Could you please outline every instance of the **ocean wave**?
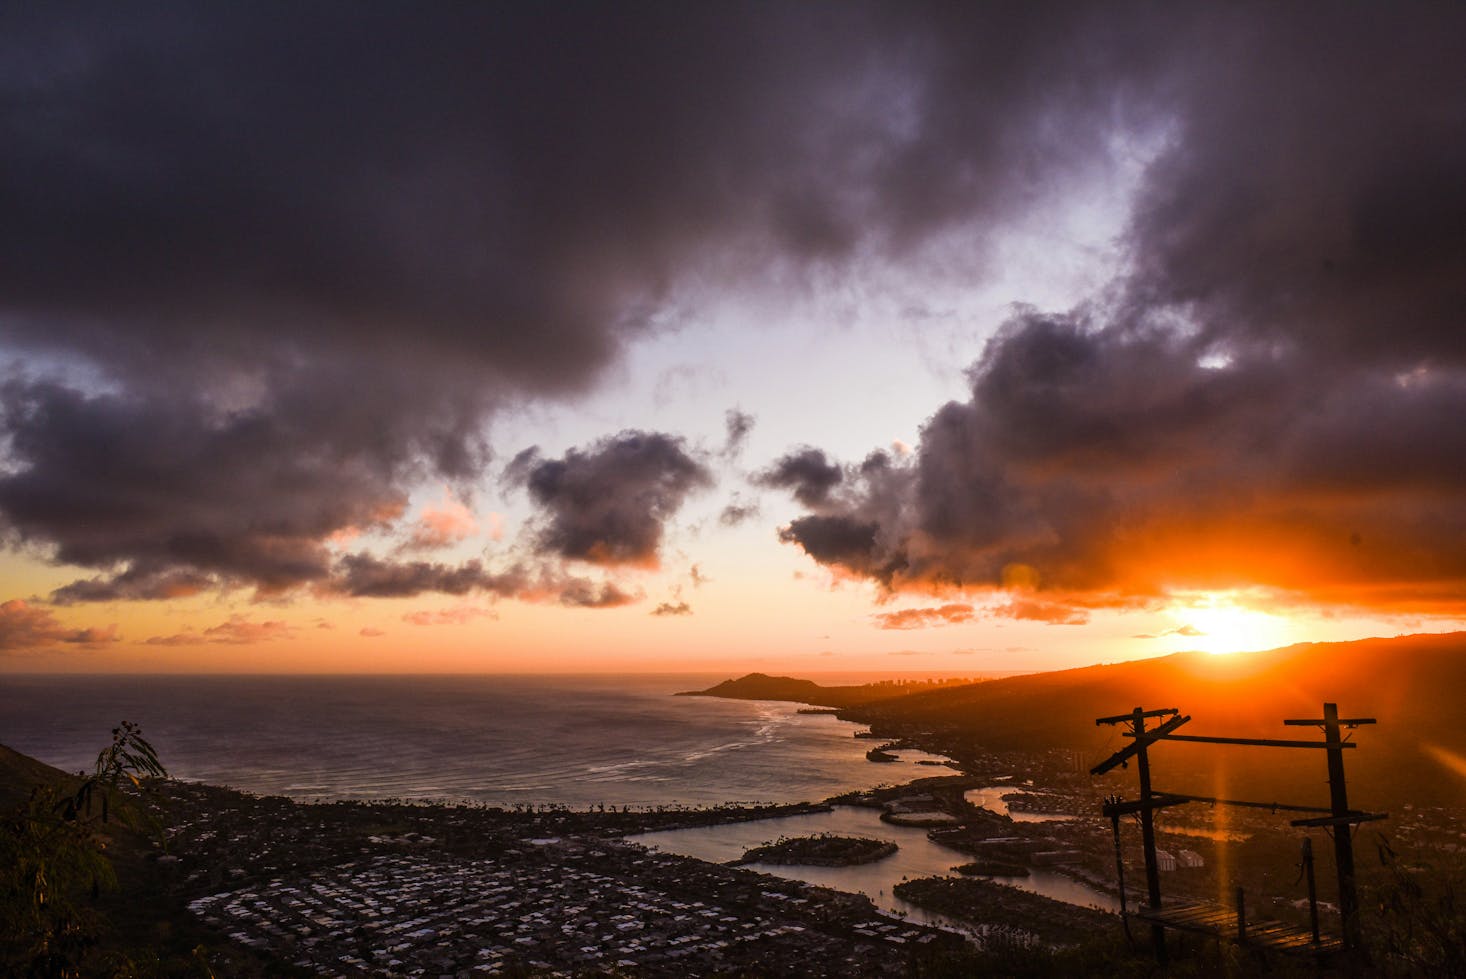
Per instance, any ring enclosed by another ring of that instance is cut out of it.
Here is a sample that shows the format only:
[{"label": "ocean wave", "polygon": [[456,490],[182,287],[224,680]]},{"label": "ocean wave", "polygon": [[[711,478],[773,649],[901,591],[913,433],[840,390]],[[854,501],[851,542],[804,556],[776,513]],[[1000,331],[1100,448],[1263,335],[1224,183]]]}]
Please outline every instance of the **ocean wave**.
[{"label": "ocean wave", "polygon": [[682,756],[684,761],[695,762],[727,751],[760,746],[767,743],[766,739],[758,741],[735,741],[722,744],[709,748],[689,753]]},{"label": "ocean wave", "polygon": [[636,768],[646,767],[657,763],[652,760],[641,759],[637,760],[607,765],[591,766],[585,770],[594,775],[598,775],[606,773],[614,773]]}]

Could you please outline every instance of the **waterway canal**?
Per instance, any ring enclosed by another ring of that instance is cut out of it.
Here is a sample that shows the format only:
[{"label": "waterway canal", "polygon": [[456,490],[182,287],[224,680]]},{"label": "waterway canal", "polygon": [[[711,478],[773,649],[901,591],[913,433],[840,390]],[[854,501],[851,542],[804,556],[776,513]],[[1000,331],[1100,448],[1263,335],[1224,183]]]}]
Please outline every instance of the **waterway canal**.
[{"label": "waterway canal", "polygon": [[984,787],[968,790],[963,797],[972,804],[998,814],[1007,815],[1015,822],[1050,822],[1061,821],[1073,818],[1064,814],[1033,812],[1012,811],[1002,796],[1023,791],[1022,787],[1009,784]]},{"label": "waterway canal", "polygon": [[[813,813],[704,827],[661,831],[627,837],[634,843],[719,864],[737,860],[749,849],[786,837],[831,834],[893,840],[900,847],[894,855],[872,863],[845,867],[831,867],[749,864],[748,869],[845,891],[866,894],[879,908],[920,923],[969,932],[973,930],[896,897],[893,888],[904,879],[953,875],[953,868],[973,858],[927,839],[926,830],[881,823],[878,809],[840,805],[828,813]],[[1001,883],[1070,903],[1116,911],[1117,902],[1104,893],[1058,873],[1036,869],[1026,878],[992,878]]]}]

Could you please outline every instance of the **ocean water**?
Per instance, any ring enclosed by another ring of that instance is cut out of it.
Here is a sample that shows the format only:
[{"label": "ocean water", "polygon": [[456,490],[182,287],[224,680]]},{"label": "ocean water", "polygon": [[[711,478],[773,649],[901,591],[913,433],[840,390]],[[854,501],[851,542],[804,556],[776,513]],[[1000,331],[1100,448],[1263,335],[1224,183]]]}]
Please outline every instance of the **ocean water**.
[{"label": "ocean water", "polygon": [[864,759],[870,743],[852,738],[857,726],[826,715],[800,715],[796,704],[674,697],[675,691],[705,688],[724,676],[682,674],[621,676],[186,676],[0,677],[0,743],[66,770],[88,769],[120,720],[136,721],[174,776],[298,799],[403,799],[593,806],[815,801],[848,790],[898,783],[942,770],[914,764],[929,755],[905,751],[897,763],[875,764]]}]

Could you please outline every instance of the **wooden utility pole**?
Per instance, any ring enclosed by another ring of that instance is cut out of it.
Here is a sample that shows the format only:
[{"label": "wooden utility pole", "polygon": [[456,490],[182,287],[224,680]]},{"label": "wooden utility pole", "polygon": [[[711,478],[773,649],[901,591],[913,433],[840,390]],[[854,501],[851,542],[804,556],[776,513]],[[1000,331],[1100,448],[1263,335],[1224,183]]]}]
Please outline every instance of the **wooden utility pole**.
[{"label": "wooden utility pole", "polygon": [[[1137,763],[1141,808],[1140,815],[1147,886],[1148,906],[1154,910],[1160,910],[1161,902],[1158,861],[1156,850],[1153,810],[1150,805],[1153,797],[1147,751],[1142,740],[1145,730],[1144,713],[1140,707],[1135,707],[1132,716],[1132,730],[1136,738],[1136,743],[1142,745],[1137,754]],[[1152,937],[1158,961],[1165,964],[1166,954],[1163,926],[1152,924]]]},{"label": "wooden utility pole", "polygon": [[[1134,738],[1134,743],[1091,770],[1091,774],[1101,774],[1117,765],[1126,763],[1131,756],[1136,759],[1139,778],[1140,796],[1137,804],[1131,805],[1116,803],[1110,807],[1115,819],[1124,811],[1138,811],[1140,816],[1147,887],[1148,906],[1153,912],[1161,909],[1159,870],[1156,850],[1153,809],[1160,807],[1152,792],[1147,748],[1157,734],[1171,731],[1190,720],[1180,716],[1177,708],[1146,711],[1137,706],[1130,714],[1097,719],[1096,724],[1130,723],[1131,729],[1128,734]],[[1152,942],[1157,961],[1164,964],[1167,958],[1163,925],[1151,923]],[[1145,726],[1146,718],[1168,716],[1170,720],[1148,733]]]},{"label": "wooden utility pole", "polygon": [[1319,945],[1321,938],[1319,922],[1312,842],[1310,837],[1305,836],[1302,842],[1302,864],[1306,878],[1310,916],[1311,934],[1314,945]]},{"label": "wooden utility pole", "polygon": [[1127,917],[1128,912],[1124,878],[1124,866],[1119,825],[1120,821],[1120,814],[1116,807],[1121,801],[1119,796],[1110,796],[1105,801],[1105,810],[1110,816],[1112,823],[1120,908],[1122,919]]},{"label": "wooden utility pole", "polygon": [[1294,821],[1294,825],[1325,826],[1333,837],[1338,884],[1338,893],[1343,939],[1346,948],[1357,949],[1361,940],[1357,889],[1352,841],[1352,827],[1357,823],[1383,817],[1378,814],[1355,812],[1349,808],[1342,750],[1354,746],[1341,735],[1341,727],[1354,728],[1361,725],[1376,723],[1374,718],[1339,718],[1336,703],[1323,703],[1323,719],[1291,719],[1283,721],[1288,726],[1319,726],[1324,730],[1330,795],[1330,815],[1322,819]]},{"label": "wooden utility pole", "polygon": [[[1338,877],[1340,910],[1346,946],[1353,948],[1358,946],[1359,932],[1358,909],[1352,839],[1352,824],[1342,822],[1332,827]],[[1331,807],[1336,818],[1347,818],[1349,814],[1342,750],[1342,743],[1337,707],[1335,703],[1324,703],[1324,726],[1326,745]]]}]

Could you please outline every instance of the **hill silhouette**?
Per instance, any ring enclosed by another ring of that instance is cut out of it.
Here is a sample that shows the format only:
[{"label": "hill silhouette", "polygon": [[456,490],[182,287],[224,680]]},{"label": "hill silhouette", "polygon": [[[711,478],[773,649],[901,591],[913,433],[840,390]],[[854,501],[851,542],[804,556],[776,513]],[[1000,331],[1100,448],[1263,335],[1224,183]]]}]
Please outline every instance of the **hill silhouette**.
[{"label": "hill silhouette", "polygon": [[[681,692],[676,696],[711,696],[729,699],[790,701],[829,707],[845,708],[910,695],[911,685],[875,684],[840,686],[822,686],[810,680],[755,672],[736,679],[726,680],[705,690]],[[930,688],[925,684],[913,684],[924,689]]]},{"label": "hill silhouette", "polygon": [[[1300,645],[1263,652],[1220,655],[1194,653],[994,681],[980,685],[916,695],[861,711],[872,719],[899,720],[962,731],[993,748],[1074,747],[1096,762],[1127,742],[1115,727],[1097,727],[1094,719],[1135,708],[1176,707],[1194,719],[1179,733],[1302,739],[1317,737],[1309,729],[1283,727],[1283,718],[1319,718],[1324,701],[1337,702],[1343,717],[1375,717],[1379,723],[1357,730],[1358,749],[1347,754],[1346,765],[1355,805],[1382,807],[1409,802],[1466,801],[1466,767],[1451,764],[1466,757],[1466,716],[1460,706],[1466,693],[1466,633]],[[1326,796],[1323,752],[1171,743],[1157,746],[1153,754],[1159,787],[1223,797],[1276,793],[1279,800],[1321,804]]]},{"label": "hill silhouette", "polygon": [[33,788],[43,784],[62,786],[70,785],[75,780],[66,773],[45,763],[0,744],[0,811],[7,811],[18,805],[29,797]]},{"label": "hill silhouette", "polygon": [[[1116,727],[1096,727],[1095,718],[1142,708],[1176,707],[1194,719],[1179,733],[1322,740],[1309,729],[1283,727],[1283,718],[1320,718],[1324,701],[1338,703],[1342,717],[1376,717],[1379,724],[1358,729],[1354,737],[1360,747],[1345,755],[1352,804],[1382,809],[1410,802],[1466,804],[1466,632],[1337,643],[1306,643],[1263,652],[1220,655],[1193,653],[1008,678],[915,693],[863,704],[844,702],[842,690],[781,678],[783,688],[799,695],[778,698],[847,707],[846,716],[882,727],[931,732],[990,750],[1075,749],[1091,765],[1127,743]],[[1206,795],[1323,804],[1327,797],[1325,764],[1322,751],[1203,746],[1169,742],[1152,752],[1158,788]],[[1133,790],[1133,776],[1118,771],[1109,777],[1116,791]],[[781,687],[774,684],[756,687],[771,692]]]}]

